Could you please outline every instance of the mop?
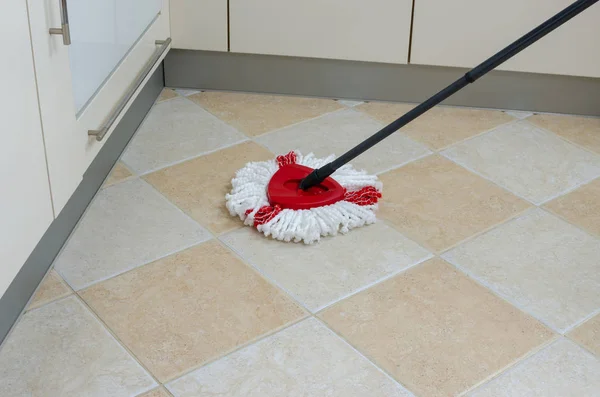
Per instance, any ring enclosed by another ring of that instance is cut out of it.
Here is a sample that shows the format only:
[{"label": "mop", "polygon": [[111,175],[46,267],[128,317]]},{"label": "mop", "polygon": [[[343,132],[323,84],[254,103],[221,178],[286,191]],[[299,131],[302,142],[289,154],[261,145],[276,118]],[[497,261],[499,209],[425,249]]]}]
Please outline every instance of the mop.
[{"label": "mop", "polygon": [[376,176],[353,168],[349,162],[407,124],[509,59],[600,0],[578,0],[468,72],[451,84],[339,157],[316,158],[313,154],[302,155],[299,151],[294,150],[268,161],[249,163],[237,172],[232,181],[232,190],[226,197],[226,206],[232,216],[237,216],[247,225],[254,227],[268,237],[287,242],[315,243],[325,236],[332,236],[375,222],[378,202],[382,195],[382,185]]}]

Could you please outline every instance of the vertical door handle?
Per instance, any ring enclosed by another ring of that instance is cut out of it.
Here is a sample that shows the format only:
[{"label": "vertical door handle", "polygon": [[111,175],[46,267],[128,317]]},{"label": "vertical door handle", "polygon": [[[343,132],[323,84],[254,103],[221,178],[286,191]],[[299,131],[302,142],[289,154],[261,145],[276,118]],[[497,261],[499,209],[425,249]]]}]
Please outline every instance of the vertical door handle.
[{"label": "vertical door handle", "polygon": [[67,0],[60,0],[61,24],[61,28],[50,28],[48,32],[52,35],[63,35],[63,45],[71,45],[71,39],[69,25],[67,4]]}]

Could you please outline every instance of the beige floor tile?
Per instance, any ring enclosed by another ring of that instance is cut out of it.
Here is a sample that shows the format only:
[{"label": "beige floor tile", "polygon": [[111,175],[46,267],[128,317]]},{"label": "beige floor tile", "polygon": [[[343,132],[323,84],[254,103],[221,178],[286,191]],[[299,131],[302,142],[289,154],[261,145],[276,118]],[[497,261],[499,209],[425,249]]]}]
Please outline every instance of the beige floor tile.
[{"label": "beige floor tile", "polygon": [[598,314],[579,326],[568,334],[569,337],[600,357],[600,314]]},{"label": "beige floor tile", "polygon": [[155,382],[76,298],[72,296],[26,313],[0,349],[0,397],[23,397],[27,396],[44,397],[105,397],[133,397],[156,386]]},{"label": "beige floor tile", "polygon": [[495,397],[499,396],[532,397],[596,397],[600,395],[600,361],[570,341],[562,339],[520,363],[489,383],[468,394],[469,397]]},{"label": "beige floor tile", "polygon": [[505,224],[446,253],[444,257],[481,281],[502,296],[561,332],[585,318],[600,307],[600,240],[542,210],[536,209],[521,217]]},{"label": "beige floor tile", "polygon": [[133,175],[129,169],[121,162],[117,162],[107,178],[106,179],[102,187],[107,187],[116,183],[123,181],[127,179]]},{"label": "beige floor tile", "polygon": [[171,99],[176,98],[179,96],[175,90],[168,88],[164,88],[161,93],[157,99],[157,102],[160,102]]},{"label": "beige floor tile", "polygon": [[428,252],[396,231],[379,221],[378,223],[355,230],[345,235],[324,239],[317,245],[308,247],[303,244],[284,243],[266,238],[261,234],[249,228],[241,229],[223,236],[222,240],[236,251],[242,257],[291,294],[313,312],[345,296],[430,257]]},{"label": "beige floor tile", "polygon": [[545,207],[556,214],[571,222],[600,237],[600,178],[548,203]]},{"label": "beige floor tile", "polygon": [[538,114],[527,120],[531,122],[555,133],[575,143],[585,147],[600,154],[600,118],[583,117],[560,115]]},{"label": "beige floor tile", "polygon": [[217,357],[238,346],[285,325],[302,317],[304,312],[290,299],[268,283],[215,240],[186,250],[89,288],[81,293],[82,297],[119,337],[161,382],[171,379],[194,367]]},{"label": "beige floor tile", "polygon": [[411,397],[410,393],[381,372],[317,320],[308,319],[285,330],[210,364],[167,385],[175,397],[194,397],[198,396],[211,397],[223,396],[232,397],[282,397],[286,396],[371,397]]},{"label": "beige floor tile", "polygon": [[146,393],[140,395],[137,397],[171,397],[171,394],[161,387],[162,388],[157,388],[150,391]]},{"label": "beige floor tile", "polygon": [[455,396],[485,379],[552,338],[554,334],[540,323],[494,295],[440,259],[434,259],[339,303],[324,311],[321,316],[324,320],[353,345],[390,373],[411,391],[420,396]]},{"label": "beige floor tile", "polygon": [[384,185],[384,194],[380,207],[379,216],[390,221],[401,232],[432,250],[440,252],[467,238],[515,215],[527,208],[529,204],[480,177],[438,155],[434,155],[414,162],[396,170],[383,174],[380,178]]},{"label": "beige floor tile", "polygon": [[328,99],[308,98],[289,96],[280,96],[238,93],[212,92],[203,92],[190,96],[189,98],[224,121],[250,136],[256,136],[334,111],[345,107],[332,100]]},{"label": "beige floor tile", "polygon": [[244,225],[238,218],[232,217],[227,210],[225,204],[225,196],[231,189],[231,179],[235,176],[235,172],[244,166],[247,162],[268,160],[274,157],[272,153],[255,143],[247,142],[167,168],[149,175],[144,178],[189,215],[206,227],[216,233],[222,233]]},{"label": "beige floor tile", "polygon": [[197,105],[185,98],[179,97],[154,105],[126,149],[121,160],[133,171],[138,174],[149,172],[189,158],[213,151],[247,140],[247,137]]},{"label": "beige floor tile", "polygon": [[505,113],[517,119],[521,119],[519,120],[525,119],[533,115],[535,113],[524,111],[510,110],[506,110]]},{"label": "beige floor tile", "polygon": [[[299,149],[304,155],[312,152],[319,157],[324,157],[334,154],[339,156],[381,129],[383,125],[364,114],[353,109],[347,109],[326,115],[317,119],[298,124],[257,138],[258,141],[277,154],[284,154],[293,149]],[[407,163],[418,158],[431,153],[425,146],[413,141],[399,132],[390,136],[386,140],[350,162],[358,169],[365,169],[372,173],[378,173]]]},{"label": "beige floor tile", "polygon": [[552,134],[542,130],[527,122],[522,121],[500,127],[490,132],[456,145],[444,151],[444,155],[517,194],[535,203],[540,204],[593,179],[600,175],[600,157],[590,153]]},{"label": "beige floor tile", "polygon": [[211,234],[199,224],[183,213],[147,183],[137,178],[101,190],[94,199],[55,262],[55,269],[73,289],[78,290],[95,283],[117,275],[170,254],[207,240],[211,238]]},{"label": "beige floor tile", "polygon": [[[446,107],[437,107],[430,110],[401,129],[402,132],[411,138],[427,145],[431,148],[438,150],[465,139],[516,119],[502,111]],[[390,123],[412,109],[416,105],[408,104],[372,102],[356,107],[385,124]]]},{"label": "beige floor tile", "polygon": [[59,275],[52,269],[48,273],[42,281],[39,287],[27,308],[29,310],[36,308],[60,298],[64,297],[70,294],[72,291]]}]

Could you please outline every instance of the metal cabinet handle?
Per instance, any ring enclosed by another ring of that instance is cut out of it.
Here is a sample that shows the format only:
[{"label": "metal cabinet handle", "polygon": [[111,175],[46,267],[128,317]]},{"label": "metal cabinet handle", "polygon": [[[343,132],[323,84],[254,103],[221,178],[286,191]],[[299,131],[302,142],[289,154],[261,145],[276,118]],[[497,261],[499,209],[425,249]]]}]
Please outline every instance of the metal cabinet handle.
[{"label": "metal cabinet handle", "polygon": [[71,39],[70,32],[68,15],[67,0],[60,0],[61,14],[61,28],[50,28],[48,32],[52,35],[63,35],[63,45],[71,45]]},{"label": "metal cabinet handle", "polygon": [[155,44],[160,46],[154,53],[150,60],[145,65],[143,69],[132,84],[126,94],[122,97],[110,116],[101,128],[96,130],[88,130],[88,136],[95,136],[97,141],[102,141],[106,134],[111,128],[116,121],[135,93],[142,84],[157,62],[169,47],[171,43],[171,38],[167,38],[166,40],[156,40]]}]

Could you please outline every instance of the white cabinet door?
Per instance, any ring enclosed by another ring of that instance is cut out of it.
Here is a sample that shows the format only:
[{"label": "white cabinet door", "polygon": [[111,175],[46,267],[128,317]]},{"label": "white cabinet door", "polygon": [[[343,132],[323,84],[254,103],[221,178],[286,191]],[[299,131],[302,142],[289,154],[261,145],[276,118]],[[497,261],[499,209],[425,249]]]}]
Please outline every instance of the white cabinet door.
[{"label": "white cabinet door", "polygon": [[171,26],[173,45],[174,48],[197,50],[224,51],[228,50],[228,42],[227,0],[171,0],[170,4]]},{"label": "white cabinet door", "polygon": [[83,174],[113,130],[111,129],[102,142],[88,136],[88,130],[96,130],[102,127],[140,72],[157,49],[155,40],[164,40],[170,36],[169,25],[169,0],[89,0],[67,1],[72,40],[71,45],[64,45],[61,36],[49,35],[49,29],[61,27],[61,2],[57,0],[28,1],[33,48],[51,188],[55,213],[59,213],[81,180]]},{"label": "white cabinet door", "polygon": [[0,64],[0,83],[5,94],[0,96],[0,119],[2,123],[2,143],[0,147],[0,184],[2,192],[0,200],[0,290],[1,297],[52,221],[53,216],[37,97],[26,4],[23,0],[3,0],[0,16],[0,35],[3,39],[3,60]]},{"label": "white cabinet door", "polygon": [[244,0],[230,0],[230,44],[232,52],[267,54],[394,63],[407,63],[412,5],[412,0]]},{"label": "white cabinet door", "polygon": [[[411,63],[447,66],[472,67],[506,46],[573,2],[573,0],[456,0],[452,1],[440,0],[416,0],[414,20]],[[513,58],[498,69],[503,70],[596,77],[600,77],[600,4],[596,4]]]}]

